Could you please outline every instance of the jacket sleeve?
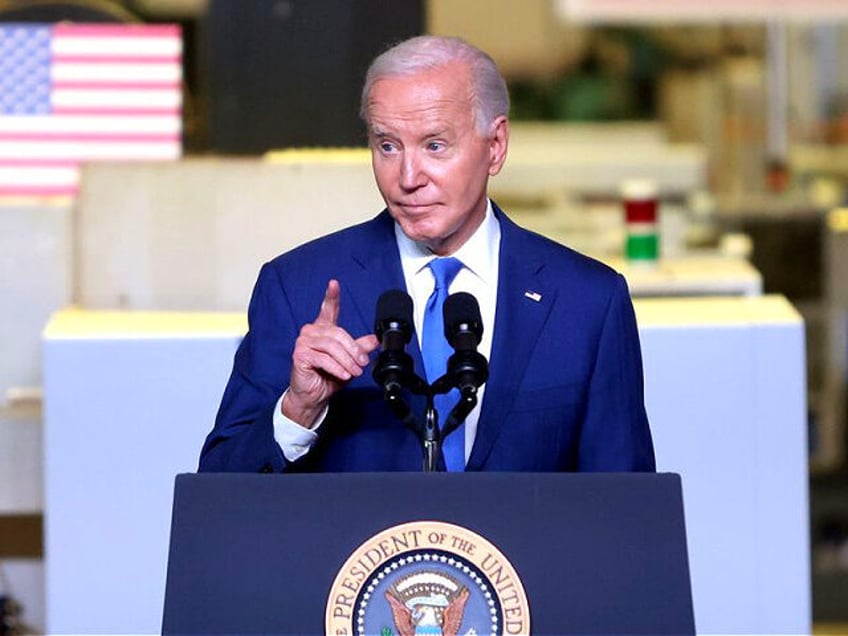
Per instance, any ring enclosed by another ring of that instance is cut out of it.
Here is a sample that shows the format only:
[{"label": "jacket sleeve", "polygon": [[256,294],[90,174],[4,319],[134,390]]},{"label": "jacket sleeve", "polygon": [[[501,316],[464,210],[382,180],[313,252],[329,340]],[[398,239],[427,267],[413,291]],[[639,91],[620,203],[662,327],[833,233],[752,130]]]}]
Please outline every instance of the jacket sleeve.
[{"label": "jacket sleeve", "polygon": [[653,445],[644,403],[644,389],[642,359],[636,319],[624,277],[618,275],[606,312],[590,382],[581,432],[578,465],[579,471],[656,471]]},{"label": "jacket sleeve", "polygon": [[300,327],[296,323],[292,309],[282,284],[272,265],[266,264],[261,269],[248,308],[249,330],[236,351],[232,372],[223,395],[213,430],[208,436],[201,452],[199,467],[200,472],[277,472],[288,469],[288,465],[274,437],[273,426],[273,411],[289,380],[293,347]]}]

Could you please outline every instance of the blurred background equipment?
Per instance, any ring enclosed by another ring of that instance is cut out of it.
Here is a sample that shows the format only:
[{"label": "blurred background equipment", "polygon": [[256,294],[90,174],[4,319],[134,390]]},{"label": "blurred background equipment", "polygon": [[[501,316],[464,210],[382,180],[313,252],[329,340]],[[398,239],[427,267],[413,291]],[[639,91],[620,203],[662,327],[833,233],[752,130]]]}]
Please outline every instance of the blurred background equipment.
[{"label": "blurred background equipment", "polygon": [[290,146],[358,146],[366,143],[359,115],[359,98],[365,72],[372,58],[393,43],[424,32],[423,0],[252,0],[248,2],[229,0],[211,0],[205,22],[205,44],[201,59],[208,117],[208,147],[217,152],[231,154],[259,154],[274,148]]},{"label": "blurred background equipment", "polygon": [[83,23],[122,23],[139,22],[139,17],[121,3],[108,0],[3,0],[0,4],[0,18],[3,22],[30,23],[53,23],[64,21]]},{"label": "blurred background equipment", "polygon": [[24,633],[19,621],[21,610],[20,605],[11,597],[0,592],[0,636],[20,636]]}]

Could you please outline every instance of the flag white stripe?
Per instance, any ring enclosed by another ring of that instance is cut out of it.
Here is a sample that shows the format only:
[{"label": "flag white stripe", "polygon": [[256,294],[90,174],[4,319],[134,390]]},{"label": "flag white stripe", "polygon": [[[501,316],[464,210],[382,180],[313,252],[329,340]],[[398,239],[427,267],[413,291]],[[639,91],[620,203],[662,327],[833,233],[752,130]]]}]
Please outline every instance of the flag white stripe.
[{"label": "flag white stripe", "polygon": [[181,143],[121,142],[2,142],[0,146],[0,159],[16,159],[20,160],[35,159],[101,160],[124,159],[178,159],[181,153]]},{"label": "flag white stripe", "polygon": [[80,89],[64,89],[58,88],[53,91],[51,100],[55,108],[68,107],[81,107],[104,108],[115,107],[160,108],[164,107],[178,109],[181,105],[181,96],[179,91],[171,89],[126,90]]},{"label": "flag white stripe", "polygon": [[63,185],[77,185],[79,178],[79,169],[75,167],[60,168],[52,167],[39,168],[35,167],[18,168],[0,167],[0,186],[25,186],[48,185],[54,186]]},{"label": "flag white stripe", "polygon": [[176,63],[148,64],[130,64],[94,63],[90,64],[57,62],[53,65],[52,74],[53,81],[85,81],[96,80],[100,81],[111,80],[124,82],[141,81],[157,81],[180,82],[182,78],[182,70],[180,64]]},{"label": "flag white stripe", "polygon": [[29,134],[34,133],[124,133],[179,134],[182,129],[181,119],[177,114],[165,116],[92,116],[70,115],[34,116],[0,116],[0,136],[5,132]]},{"label": "flag white stripe", "polygon": [[51,48],[54,56],[71,55],[87,55],[98,54],[106,56],[113,55],[152,56],[179,56],[182,51],[182,41],[178,38],[152,37],[134,37],[130,38],[57,35],[53,40]]}]

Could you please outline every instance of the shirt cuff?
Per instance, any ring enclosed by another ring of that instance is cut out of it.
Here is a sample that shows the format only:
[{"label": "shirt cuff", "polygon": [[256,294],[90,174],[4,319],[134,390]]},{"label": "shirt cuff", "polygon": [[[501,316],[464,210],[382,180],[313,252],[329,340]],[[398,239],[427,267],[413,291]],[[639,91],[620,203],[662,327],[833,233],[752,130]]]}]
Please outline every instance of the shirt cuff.
[{"label": "shirt cuff", "polygon": [[317,430],[325,419],[328,411],[327,406],[322,412],[314,429],[308,429],[288,418],[282,413],[281,406],[288,389],[287,389],[276,403],[273,418],[274,437],[287,461],[292,462],[296,461],[308,453],[318,439]]}]

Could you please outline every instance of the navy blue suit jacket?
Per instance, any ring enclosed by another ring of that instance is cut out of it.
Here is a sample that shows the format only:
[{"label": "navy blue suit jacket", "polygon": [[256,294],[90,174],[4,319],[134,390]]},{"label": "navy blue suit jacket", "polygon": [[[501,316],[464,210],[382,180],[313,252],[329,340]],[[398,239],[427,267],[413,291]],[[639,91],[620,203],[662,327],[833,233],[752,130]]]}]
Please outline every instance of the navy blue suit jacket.
[{"label": "navy blue suit jacket", "polygon": [[[653,447],[643,401],[642,361],[634,314],[624,278],[605,265],[517,226],[495,207],[501,230],[499,278],[489,377],[484,393],[476,437],[466,470],[545,471],[606,471],[655,470]],[[263,265],[249,305],[249,331],[239,347],[216,421],[201,452],[200,471],[421,471],[422,455],[418,438],[390,413],[369,369],[331,399],[328,414],[313,450],[296,462],[288,463],[274,439],[272,421],[275,405],[289,381],[292,351],[300,328],[316,317],[329,279],[338,278],[341,288],[339,324],[355,338],[373,332],[374,312],[379,295],[390,289],[406,289],[391,217],[385,211],[372,220],[305,244]],[[409,347],[418,375],[425,376],[415,336]],[[423,414],[423,402],[409,395],[415,413]]]}]

